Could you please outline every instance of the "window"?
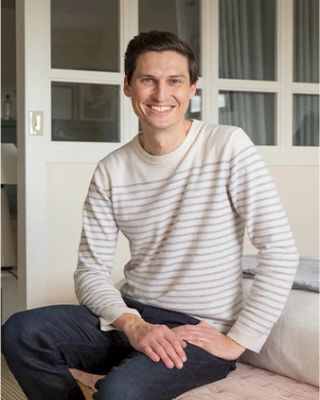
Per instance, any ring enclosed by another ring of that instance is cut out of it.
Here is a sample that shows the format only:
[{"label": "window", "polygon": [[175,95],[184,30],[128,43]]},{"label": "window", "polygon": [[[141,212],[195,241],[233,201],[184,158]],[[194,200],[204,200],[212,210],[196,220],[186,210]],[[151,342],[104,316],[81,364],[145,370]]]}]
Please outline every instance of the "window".
[{"label": "window", "polygon": [[119,111],[120,85],[87,84],[71,82],[70,83],[52,82],[51,90],[52,98],[52,140],[56,141],[103,142],[119,142],[119,122],[120,118]]},{"label": "window", "polygon": [[[319,105],[318,88],[316,84],[319,80],[319,24],[318,20],[319,4],[317,0],[297,0],[284,2],[279,0],[219,0],[219,122],[241,126],[258,146],[319,146]],[[291,115],[291,121],[286,120],[285,115]],[[290,16],[292,24],[288,24]],[[292,48],[292,52],[286,50]],[[289,105],[293,106],[288,110]]]},{"label": "window", "polygon": [[139,0],[139,32],[154,29],[168,30],[178,34],[190,44],[199,59],[201,67],[201,75],[198,85],[201,101],[196,100],[194,104],[201,105],[200,118],[214,122],[241,126],[259,147],[268,162],[283,163],[317,163],[317,155],[315,146],[319,146],[319,5],[317,0],[183,0],[158,2],[154,0]]},{"label": "window", "polygon": [[53,68],[80,70],[88,70],[116,72],[120,71],[119,44],[119,37],[120,33],[119,24],[119,8],[117,0],[93,0],[89,1],[83,0],[77,0],[76,8],[73,0],[51,0],[51,64]]},{"label": "window", "polygon": [[229,0],[219,0],[219,76],[222,88],[226,83],[231,88],[235,79],[242,82],[243,90],[219,91],[219,123],[241,126],[257,145],[277,145],[276,124],[276,106],[277,100],[275,92],[266,93],[259,89],[259,83],[254,82],[254,91],[246,86],[247,81],[276,81],[277,77],[276,40],[276,0],[251,0],[247,1]]},{"label": "window", "polygon": [[[86,0],[79,0],[76,15],[70,13],[73,0],[51,0],[52,12],[52,82],[53,118],[52,140],[121,142],[130,138],[138,129],[138,123],[132,112],[129,101],[124,100],[120,90],[123,76],[123,54],[129,40],[139,32],[155,29],[174,32],[189,43],[198,59],[200,70],[197,95],[191,104],[188,115],[215,123],[231,124],[242,127],[257,145],[268,163],[285,164],[318,164],[319,128],[319,0],[139,0],[133,1],[119,0],[93,0],[89,9]],[[92,90],[103,93],[104,102],[110,104],[108,115],[102,114],[95,117],[84,118],[81,108],[85,102],[92,100]],[[77,126],[58,111],[60,102],[68,102],[73,118],[79,118]],[[80,46],[89,55],[82,59],[76,58]],[[75,126],[72,135],[62,128],[63,124]],[[82,35],[86,32],[87,41],[76,39]],[[58,56],[59,52],[68,55],[64,57]],[[103,133],[108,126],[108,134]],[[99,42],[94,39],[98,34]]]},{"label": "window", "polygon": [[169,31],[177,35],[188,43],[192,49],[197,59],[200,71],[201,71],[200,40],[200,0],[180,0],[176,1],[168,0],[139,0],[139,32],[144,32],[152,30],[156,30]]},{"label": "window", "polygon": [[314,94],[310,94],[303,85],[297,83],[309,83],[316,88],[319,81],[319,4],[318,0],[294,0],[293,35],[293,135],[293,146],[319,146],[319,96]]},{"label": "window", "polygon": [[51,137],[53,141],[76,142],[101,142],[114,143],[121,142],[120,127],[121,116],[120,87],[122,81],[120,53],[120,12],[118,0],[93,0],[89,2],[85,0],[78,0],[75,8],[74,0],[51,0],[51,126]]}]

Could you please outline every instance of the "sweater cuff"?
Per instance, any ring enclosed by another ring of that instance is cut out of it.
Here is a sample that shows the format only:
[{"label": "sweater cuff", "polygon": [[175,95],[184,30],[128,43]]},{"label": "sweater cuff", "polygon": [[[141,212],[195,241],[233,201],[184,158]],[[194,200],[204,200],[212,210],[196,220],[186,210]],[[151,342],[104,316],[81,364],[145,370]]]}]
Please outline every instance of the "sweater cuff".
[{"label": "sweater cuff", "polygon": [[236,323],[227,334],[229,337],[239,344],[247,349],[257,353],[259,353],[263,346],[268,336],[267,334],[261,334],[254,331],[241,329]]},{"label": "sweater cuff", "polygon": [[115,308],[110,312],[109,310],[104,316],[100,317],[100,329],[103,331],[117,330],[116,329],[112,324],[115,320],[125,313],[136,315],[141,317],[138,311],[135,309],[124,306],[120,306]]}]

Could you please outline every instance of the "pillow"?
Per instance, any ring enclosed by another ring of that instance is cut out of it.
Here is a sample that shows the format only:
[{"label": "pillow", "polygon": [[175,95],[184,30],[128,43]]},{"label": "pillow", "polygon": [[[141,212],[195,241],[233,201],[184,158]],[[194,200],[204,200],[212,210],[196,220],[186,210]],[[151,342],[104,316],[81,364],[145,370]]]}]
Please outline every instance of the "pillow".
[{"label": "pillow", "polygon": [[[277,322],[274,326],[268,338],[259,354],[253,352],[248,350],[241,356],[240,360],[251,365],[269,370],[305,383],[319,386],[319,294],[315,292],[300,290],[291,290],[288,300],[282,314]],[[251,279],[243,279],[244,300],[248,296],[253,282]]]}]

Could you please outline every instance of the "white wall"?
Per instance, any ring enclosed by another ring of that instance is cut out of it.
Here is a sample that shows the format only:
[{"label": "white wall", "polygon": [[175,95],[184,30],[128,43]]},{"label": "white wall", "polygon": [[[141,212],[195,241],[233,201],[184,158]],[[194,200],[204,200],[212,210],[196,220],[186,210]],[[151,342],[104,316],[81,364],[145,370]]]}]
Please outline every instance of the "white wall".
[{"label": "white wall", "polygon": [[[48,260],[47,293],[46,300],[48,304],[53,304],[59,302],[75,302],[73,282],[73,273],[77,264],[77,253],[81,230],[81,222],[82,208],[89,184],[95,165],[91,164],[50,164],[47,170],[48,194],[49,201],[47,209],[48,243]],[[115,266],[113,276],[115,282],[118,282],[123,276],[122,267],[129,258],[129,249],[128,242],[121,234],[118,241],[118,246],[114,264]],[[81,197],[78,193],[82,193]]]},{"label": "white wall", "polygon": [[[315,166],[273,166],[269,168],[277,187],[286,211],[288,219],[292,229],[300,255],[306,257],[319,257],[319,168]],[[246,240],[245,247],[245,252],[250,253],[256,253],[255,249]]]}]

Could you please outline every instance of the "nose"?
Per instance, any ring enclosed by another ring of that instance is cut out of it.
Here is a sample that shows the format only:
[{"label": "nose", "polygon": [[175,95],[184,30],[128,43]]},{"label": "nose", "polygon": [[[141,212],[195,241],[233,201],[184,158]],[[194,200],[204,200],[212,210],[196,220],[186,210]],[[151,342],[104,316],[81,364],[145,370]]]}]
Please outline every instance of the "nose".
[{"label": "nose", "polygon": [[156,101],[160,103],[165,101],[168,97],[168,93],[169,93],[167,85],[163,82],[159,82],[155,87],[154,89],[153,96]]}]

